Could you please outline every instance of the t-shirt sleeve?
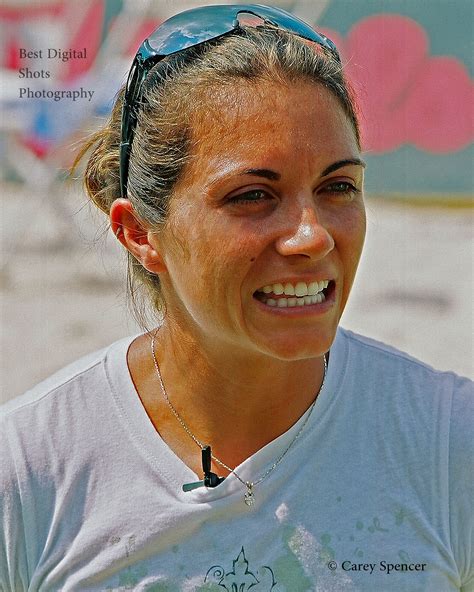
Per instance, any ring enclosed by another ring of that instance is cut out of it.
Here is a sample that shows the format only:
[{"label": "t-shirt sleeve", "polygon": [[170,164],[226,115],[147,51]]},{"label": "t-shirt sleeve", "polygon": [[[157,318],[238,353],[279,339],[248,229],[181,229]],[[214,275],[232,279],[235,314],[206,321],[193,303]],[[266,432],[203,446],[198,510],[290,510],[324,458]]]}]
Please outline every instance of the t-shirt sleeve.
[{"label": "t-shirt sleeve", "polygon": [[15,463],[5,419],[0,417],[0,489],[1,493],[0,504],[0,592],[7,592],[13,591],[18,592],[28,589],[28,573],[23,520],[20,489]]},{"label": "t-shirt sleeve", "polygon": [[451,544],[460,575],[462,592],[474,592],[474,567],[473,563],[474,541],[474,399],[473,383],[467,379],[456,377],[453,394],[450,429],[449,472],[449,487],[450,497],[449,501]]}]

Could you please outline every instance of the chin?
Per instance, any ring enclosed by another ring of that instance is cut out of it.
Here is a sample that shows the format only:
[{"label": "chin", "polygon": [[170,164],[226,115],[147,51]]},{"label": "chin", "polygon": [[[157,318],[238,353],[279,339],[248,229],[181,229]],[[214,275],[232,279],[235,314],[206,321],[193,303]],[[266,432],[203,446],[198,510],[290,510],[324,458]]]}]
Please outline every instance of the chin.
[{"label": "chin", "polygon": [[328,352],[335,338],[337,326],[333,329],[319,330],[315,329],[310,335],[290,336],[285,337],[282,333],[277,339],[273,339],[261,348],[268,356],[283,361],[293,361],[309,359],[321,357]]}]

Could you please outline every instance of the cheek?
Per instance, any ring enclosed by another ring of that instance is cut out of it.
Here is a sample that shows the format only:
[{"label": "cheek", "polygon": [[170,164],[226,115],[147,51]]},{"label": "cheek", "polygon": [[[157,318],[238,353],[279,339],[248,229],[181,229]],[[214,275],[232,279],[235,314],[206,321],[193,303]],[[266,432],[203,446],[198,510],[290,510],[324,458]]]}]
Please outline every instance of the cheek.
[{"label": "cheek", "polygon": [[357,239],[359,246],[359,259],[365,240],[367,223],[365,206],[362,202],[358,211],[358,216],[356,226]]},{"label": "cheek", "polygon": [[337,218],[333,227],[333,237],[335,241],[335,246],[342,268],[342,287],[341,298],[339,306],[340,318],[348,300],[352,287],[361,255],[365,237],[366,220],[365,213],[365,208],[362,206],[353,208]]},{"label": "cheek", "polygon": [[356,247],[362,245],[365,237],[366,221],[365,209],[362,203],[356,203],[342,211],[332,219],[332,223],[340,240],[343,240],[347,245],[352,244]]},{"label": "cheek", "polygon": [[228,303],[240,301],[241,288],[256,253],[254,241],[245,238],[239,233],[227,231],[217,224],[208,224],[203,228],[196,224],[186,232],[186,238],[183,237],[183,228],[175,230],[179,247],[173,249],[173,262],[169,269],[173,278],[181,284],[181,290],[175,282],[176,289],[181,292],[181,297],[187,306],[194,309],[198,302],[202,304],[211,302]]},{"label": "cheek", "polygon": [[200,230],[193,232],[191,246],[194,260],[199,264],[204,263],[206,268],[212,263],[217,269],[227,274],[234,273],[238,275],[251,263],[256,259],[261,234],[251,232],[247,229],[235,224],[226,226],[221,219]]}]

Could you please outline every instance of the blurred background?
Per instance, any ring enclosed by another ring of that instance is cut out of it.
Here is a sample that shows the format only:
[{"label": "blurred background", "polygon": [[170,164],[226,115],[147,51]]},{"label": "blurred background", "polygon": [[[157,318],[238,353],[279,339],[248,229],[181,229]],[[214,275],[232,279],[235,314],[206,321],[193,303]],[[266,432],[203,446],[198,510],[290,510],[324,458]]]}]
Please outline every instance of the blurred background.
[{"label": "blurred background", "polygon": [[[437,367],[473,377],[472,300],[473,264],[473,158],[472,143],[474,128],[472,58],[474,4],[467,0],[268,0],[272,4],[293,12],[329,36],[337,44],[360,103],[367,173],[368,235],[359,274],[342,323],[345,327],[391,344]],[[79,180],[68,179],[67,173],[82,138],[99,126],[110,110],[116,92],[123,83],[137,46],[159,23],[178,11],[215,2],[180,0],[17,1],[0,4],[1,82],[0,86],[1,320],[1,400],[6,402],[66,364],[125,335],[140,331],[125,307],[124,253],[107,230],[107,221],[88,204]]]}]

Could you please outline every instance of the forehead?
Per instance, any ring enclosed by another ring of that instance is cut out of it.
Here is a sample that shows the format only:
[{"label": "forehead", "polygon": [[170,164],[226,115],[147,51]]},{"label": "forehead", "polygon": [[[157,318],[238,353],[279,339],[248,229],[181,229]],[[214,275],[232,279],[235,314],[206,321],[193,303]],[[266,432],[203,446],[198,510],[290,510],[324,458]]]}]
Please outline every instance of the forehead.
[{"label": "forehead", "polygon": [[342,151],[345,157],[359,153],[356,137],[353,126],[336,97],[320,84],[302,80],[292,83],[280,83],[269,81],[250,82],[240,81],[230,87],[209,93],[196,113],[192,123],[192,165],[202,167],[214,161],[240,158],[261,159],[265,160],[303,152],[313,157],[326,155],[329,159],[333,155],[339,157]]}]

